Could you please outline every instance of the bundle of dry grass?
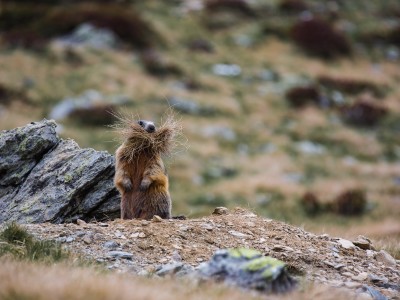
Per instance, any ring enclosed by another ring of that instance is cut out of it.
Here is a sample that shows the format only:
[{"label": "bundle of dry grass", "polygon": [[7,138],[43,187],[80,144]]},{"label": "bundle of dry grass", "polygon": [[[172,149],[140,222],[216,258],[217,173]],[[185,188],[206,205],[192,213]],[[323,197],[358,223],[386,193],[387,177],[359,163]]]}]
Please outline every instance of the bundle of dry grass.
[{"label": "bundle of dry grass", "polygon": [[172,155],[179,146],[183,145],[181,141],[182,135],[182,126],[176,116],[172,111],[168,111],[165,118],[161,120],[161,124],[154,133],[148,133],[138,122],[140,118],[131,115],[121,114],[114,114],[119,121],[115,124],[111,126],[120,136],[125,147],[122,155],[129,161],[132,162],[135,158],[137,153],[143,153],[145,152],[153,156],[157,155],[168,156]]}]

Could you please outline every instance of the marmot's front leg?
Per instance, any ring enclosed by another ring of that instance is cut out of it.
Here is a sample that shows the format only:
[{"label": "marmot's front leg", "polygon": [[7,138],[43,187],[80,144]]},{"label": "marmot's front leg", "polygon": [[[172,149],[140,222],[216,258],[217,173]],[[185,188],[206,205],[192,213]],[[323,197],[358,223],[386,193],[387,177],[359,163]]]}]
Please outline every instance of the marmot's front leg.
[{"label": "marmot's front leg", "polygon": [[143,178],[140,184],[140,190],[143,191],[147,190],[153,183],[156,183],[160,185],[167,185],[167,178],[163,164],[158,162],[159,163],[153,164],[146,169],[143,175]]},{"label": "marmot's front leg", "polygon": [[132,190],[133,186],[131,181],[127,173],[122,171],[117,171],[115,175],[115,177],[114,181],[116,186],[119,191],[124,192],[128,192]]},{"label": "marmot's front leg", "polygon": [[128,173],[125,171],[125,167],[124,162],[120,162],[119,155],[117,155],[116,164],[116,171],[114,179],[114,183],[117,188],[121,193],[124,192],[128,192],[132,190],[133,189],[133,185]]}]

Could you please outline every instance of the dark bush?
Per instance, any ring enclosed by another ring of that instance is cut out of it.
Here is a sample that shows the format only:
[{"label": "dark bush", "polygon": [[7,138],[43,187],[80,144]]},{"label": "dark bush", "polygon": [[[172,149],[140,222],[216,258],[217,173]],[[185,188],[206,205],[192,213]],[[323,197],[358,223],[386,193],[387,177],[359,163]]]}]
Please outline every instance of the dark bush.
[{"label": "dark bush", "polygon": [[96,3],[80,3],[76,4],[54,5],[16,4],[8,4],[4,5],[4,10],[0,20],[0,29],[3,33],[3,39],[9,44],[15,46],[32,46],[47,40],[48,39],[68,33],[82,23],[87,22],[101,28],[107,28],[114,32],[120,39],[132,46],[139,48],[146,48],[150,46],[154,40],[156,35],[154,31],[148,23],[131,7],[126,5],[109,3],[104,3],[100,4]]},{"label": "dark bush", "polygon": [[256,15],[255,11],[250,7],[247,1],[243,0],[208,0],[205,4],[205,9],[209,12],[228,11],[238,12],[239,13],[246,16],[250,16],[252,17]]},{"label": "dark bush", "polygon": [[203,85],[198,81],[192,78],[186,78],[188,79],[184,79],[182,82],[185,88],[186,89],[192,91],[197,91],[202,89],[203,87]]},{"label": "dark bush", "polygon": [[362,29],[357,33],[355,37],[360,42],[369,45],[379,45],[383,44],[400,46],[400,25],[393,26],[389,26],[386,24],[381,22],[364,30]]},{"label": "dark bush", "polygon": [[357,102],[351,105],[345,106],[340,109],[341,114],[344,120],[349,123],[354,125],[363,126],[373,126],[377,124],[381,119],[387,115],[387,109],[367,101],[362,100],[358,100]]},{"label": "dark bush", "polygon": [[116,120],[116,119],[112,112],[117,110],[116,106],[109,104],[96,104],[90,107],[80,108],[76,108],[70,113],[69,118],[82,124],[95,126],[108,125],[113,124]]},{"label": "dark bush", "polygon": [[141,55],[141,60],[145,69],[149,74],[160,77],[163,77],[171,75],[174,76],[179,76],[183,75],[183,71],[176,65],[168,62],[162,57],[160,53],[153,49],[148,49],[143,51]]},{"label": "dark bush", "polygon": [[351,47],[349,42],[343,34],[334,29],[332,25],[327,22],[320,19],[312,19],[308,20],[301,20],[296,23],[292,29],[292,36],[296,44],[309,54],[318,56],[324,58],[332,58],[343,55],[348,55],[351,51]]},{"label": "dark bush", "polygon": [[365,92],[369,92],[373,93],[377,97],[383,97],[385,93],[385,87],[382,87],[372,82],[364,80],[348,78],[338,78],[322,75],[317,78],[317,81],[326,88],[341,91],[341,92],[353,95],[358,94]]},{"label": "dark bush", "polygon": [[208,40],[198,38],[200,39],[195,39],[190,41],[187,45],[190,50],[197,52],[213,53],[214,52],[214,48],[213,46]]},{"label": "dark bush", "polygon": [[281,0],[279,4],[279,9],[284,12],[289,13],[298,13],[306,10],[309,9],[309,5],[305,2],[301,0]]},{"label": "dark bush", "polygon": [[139,14],[130,7],[114,4],[106,4],[98,5],[88,3],[84,4],[71,6],[69,9],[62,7],[52,10],[44,21],[42,28],[47,35],[52,36],[62,33],[68,32],[72,30],[81,23],[88,22],[100,28],[107,28],[114,32],[119,38],[133,46],[140,48],[149,47],[151,44],[150,39],[154,37],[154,33],[149,24],[142,19]]},{"label": "dark bush", "polygon": [[308,192],[307,193],[303,195],[304,196],[300,199],[300,203],[307,214],[311,215],[315,215],[321,212],[322,208],[322,206],[319,200],[314,193]]},{"label": "dark bush", "polygon": [[294,87],[288,90],[285,95],[287,100],[290,104],[291,106],[299,108],[304,106],[310,103],[314,103],[315,104],[319,102],[320,96],[319,90],[314,86],[301,86],[297,87]]},{"label": "dark bush", "polygon": [[7,87],[0,83],[0,104],[5,105],[6,105],[10,104],[12,100],[20,100],[26,102],[28,102],[28,100],[25,93],[22,91],[15,90],[11,88]]},{"label": "dark bush", "polygon": [[366,197],[365,193],[361,190],[357,189],[352,189],[347,191],[346,191],[341,194],[334,200],[333,205],[333,210],[337,213],[343,215],[359,215],[363,213],[366,207]]},{"label": "dark bush", "polygon": [[291,34],[291,22],[288,21],[287,18],[277,17],[271,17],[263,20],[262,28],[261,30],[264,35],[271,35],[283,40],[286,40]]}]

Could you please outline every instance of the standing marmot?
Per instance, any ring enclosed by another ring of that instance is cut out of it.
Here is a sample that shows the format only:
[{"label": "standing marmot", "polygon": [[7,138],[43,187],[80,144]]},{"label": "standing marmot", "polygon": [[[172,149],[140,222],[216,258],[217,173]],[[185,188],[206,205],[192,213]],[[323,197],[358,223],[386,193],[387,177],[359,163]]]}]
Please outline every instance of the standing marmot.
[{"label": "standing marmot", "polygon": [[124,138],[124,143],[116,150],[116,169],[114,181],[117,188],[121,194],[121,219],[128,219],[137,218],[146,219],[151,219],[154,215],[158,215],[162,218],[171,218],[171,200],[168,189],[169,185],[167,173],[161,158],[162,155],[169,154],[174,143],[174,138],[180,129],[171,116],[161,127],[157,129],[153,122],[143,120],[135,121],[120,118],[121,122],[115,126]]}]

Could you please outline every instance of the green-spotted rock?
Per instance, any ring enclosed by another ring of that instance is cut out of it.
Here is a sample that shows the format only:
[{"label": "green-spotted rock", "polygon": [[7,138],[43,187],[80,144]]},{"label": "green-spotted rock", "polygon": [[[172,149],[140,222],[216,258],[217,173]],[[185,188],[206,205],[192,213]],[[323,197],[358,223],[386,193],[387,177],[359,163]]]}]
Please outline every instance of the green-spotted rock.
[{"label": "green-spotted rock", "polygon": [[269,256],[265,256],[260,252],[252,249],[239,248],[235,249],[220,250],[216,252],[209,262],[203,263],[199,268],[199,274],[204,278],[209,278],[224,282],[227,284],[241,287],[247,289],[253,289],[268,293],[282,293],[292,290],[296,285],[296,280],[288,274],[285,263],[279,260]]},{"label": "green-spotted rock", "polygon": [[33,223],[50,222],[57,223],[68,222],[80,219],[88,220],[92,218],[101,219],[119,216],[119,195],[113,184],[114,166],[115,161],[113,156],[106,152],[87,148],[82,150],[73,140],[63,140],[58,137],[55,130],[57,125],[54,121],[44,120],[40,122],[33,122],[23,127],[0,132],[0,223],[14,221],[25,223]]}]

